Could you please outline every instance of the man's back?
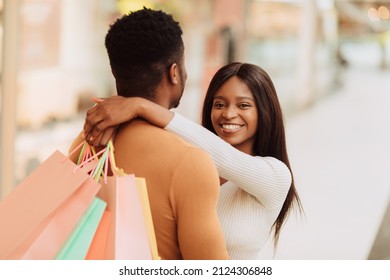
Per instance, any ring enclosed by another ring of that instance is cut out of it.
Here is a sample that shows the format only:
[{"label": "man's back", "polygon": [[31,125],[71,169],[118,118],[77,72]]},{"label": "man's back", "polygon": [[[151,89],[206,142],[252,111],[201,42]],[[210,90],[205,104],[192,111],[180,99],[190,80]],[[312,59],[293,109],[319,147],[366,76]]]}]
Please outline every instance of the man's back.
[{"label": "man's back", "polygon": [[187,143],[169,132],[151,125],[143,121],[137,120],[122,127],[116,136],[114,144],[116,161],[119,168],[123,168],[126,173],[146,178],[149,197],[159,253],[162,259],[227,259],[225,244],[216,211],[216,206],[219,193],[219,181],[217,172],[211,158],[203,151]]}]

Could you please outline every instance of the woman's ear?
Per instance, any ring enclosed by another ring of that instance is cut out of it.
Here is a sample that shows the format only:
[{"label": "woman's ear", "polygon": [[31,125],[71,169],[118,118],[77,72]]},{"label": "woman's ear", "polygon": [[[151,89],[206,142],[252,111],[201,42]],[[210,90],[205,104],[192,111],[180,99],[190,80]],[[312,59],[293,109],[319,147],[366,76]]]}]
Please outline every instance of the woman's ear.
[{"label": "woman's ear", "polygon": [[178,65],[175,63],[174,63],[170,66],[169,71],[169,78],[170,82],[174,84],[178,84],[179,80]]}]

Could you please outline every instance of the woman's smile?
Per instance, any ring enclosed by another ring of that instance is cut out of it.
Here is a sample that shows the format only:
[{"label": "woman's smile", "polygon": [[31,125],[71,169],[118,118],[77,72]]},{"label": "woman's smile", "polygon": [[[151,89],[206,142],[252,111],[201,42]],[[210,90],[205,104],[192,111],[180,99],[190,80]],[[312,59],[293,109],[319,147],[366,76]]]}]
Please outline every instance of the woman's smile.
[{"label": "woman's smile", "polygon": [[220,127],[222,132],[227,133],[233,133],[238,131],[245,125],[235,124],[226,123],[222,123],[218,125]]}]

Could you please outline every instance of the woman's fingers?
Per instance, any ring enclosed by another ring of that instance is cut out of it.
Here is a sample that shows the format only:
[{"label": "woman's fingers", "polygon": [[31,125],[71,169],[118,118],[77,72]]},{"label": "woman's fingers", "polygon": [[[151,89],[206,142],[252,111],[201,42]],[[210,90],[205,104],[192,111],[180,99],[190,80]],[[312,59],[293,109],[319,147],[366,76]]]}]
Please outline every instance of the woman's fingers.
[{"label": "woman's fingers", "polygon": [[106,146],[108,143],[110,139],[114,139],[116,134],[116,131],[117,127],[109,127],[99,134],[92,136],[90,136],[90,134],[85,137],[86,141],[91,145],[97,148]]},{"label": "woman's fingers", "polygon": [[96,103],[100,103],[104,101],[105,99],[106,98],[93,97],[91,98],[92,102]]},{"label": "woman's fingers", "polygon": [[105,130],[109,128],[104,121],[103,119],[101,122],[91,128],[88,134],[90,135],[88,136],[94,139],[99,135],[105,131]]},{"label": "woman's fingers", "polygon": [[84,130],[85,135],[86,135],[90,134],[101,121],[97,121],[96,119],[92,119],[87,117],[85,120],[83,128]]},{"label": "woman's fingers", "polygon": [[89,144],[97,148],[102,146],[100,145],[101,139],[103,135],[101,134],[99,135],[95,138],[94,139],[90,138],[89,141],[87,140]]},{"label": "woman's fingers", "polygon": [[105,117],[104,114],[102,115],[102,111],[104,113],[104,110],[101,109],[99,105],[101,104],[97,103],[95,106],[87,110],[86,116],[84,124],[84,130],[86,134],[89,134],[96,126],[97,125],[103,121]]},{"label": "woman's fingers", "polygon": [[105,146],[108,142],[110,138],[114,135],[117,128],[119,124],[127,120],[124,116],[126,116],[126,112],[124,102],[125,98],[118,96],[104,98],[93,97],[92,101],[96,103],[93,107],[87,110],[86,116],[84,124],[84,129],[85,137],[88,143],[96,147],[101,145]]},{"label": "woman's fingers", "polygon": [[108,143],[110,139],[114,139],[116,132],[116,127],[108,127],[102,134],[102,136],[100,140],[100,145],[102,146],[106,146]]}]

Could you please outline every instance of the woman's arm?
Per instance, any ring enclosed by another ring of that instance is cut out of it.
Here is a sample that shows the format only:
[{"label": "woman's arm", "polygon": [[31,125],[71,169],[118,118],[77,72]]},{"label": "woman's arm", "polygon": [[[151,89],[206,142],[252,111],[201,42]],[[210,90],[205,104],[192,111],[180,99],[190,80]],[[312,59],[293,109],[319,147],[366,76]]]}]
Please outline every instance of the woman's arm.
[{"label": "woman's arm", "polygon": [[291,184],[291,173],[284,163],[272,157],[267,157],[251,156],[236,149],[213,133],[201,126],[175,113],[173,118],[166,127],[167,130],[172,132],[189,142],[206,150],[211,156],[217,167],[220,177],[232,182],[242,189],[253,195],[264,207],[271,208],[281,207],[284,201]]},{"label": "woman's arm", "polygon": [[87,141],[96,146],[103,145],[110,139],[108,129],[116,130],[112,127],[135,118],[140,117],[155,125],[168,130],[176,134],[189,142],[206,150],[212,157],[217,167],[220,177],[232,182],[255,197],[264,207],[271,208],[279,208],[284,201],[291,183],[291,173],[284,163],[272,157],[255,157],[244,153],[238,150],[211,132],[200,125],[187,119],[176,113],[174,113],[163,107],[146,99],[135,97],[127,98],[116,96],[103,100],[96,99],[97,105],[89,110],[88,109],[85,125],[85,133]]}]

